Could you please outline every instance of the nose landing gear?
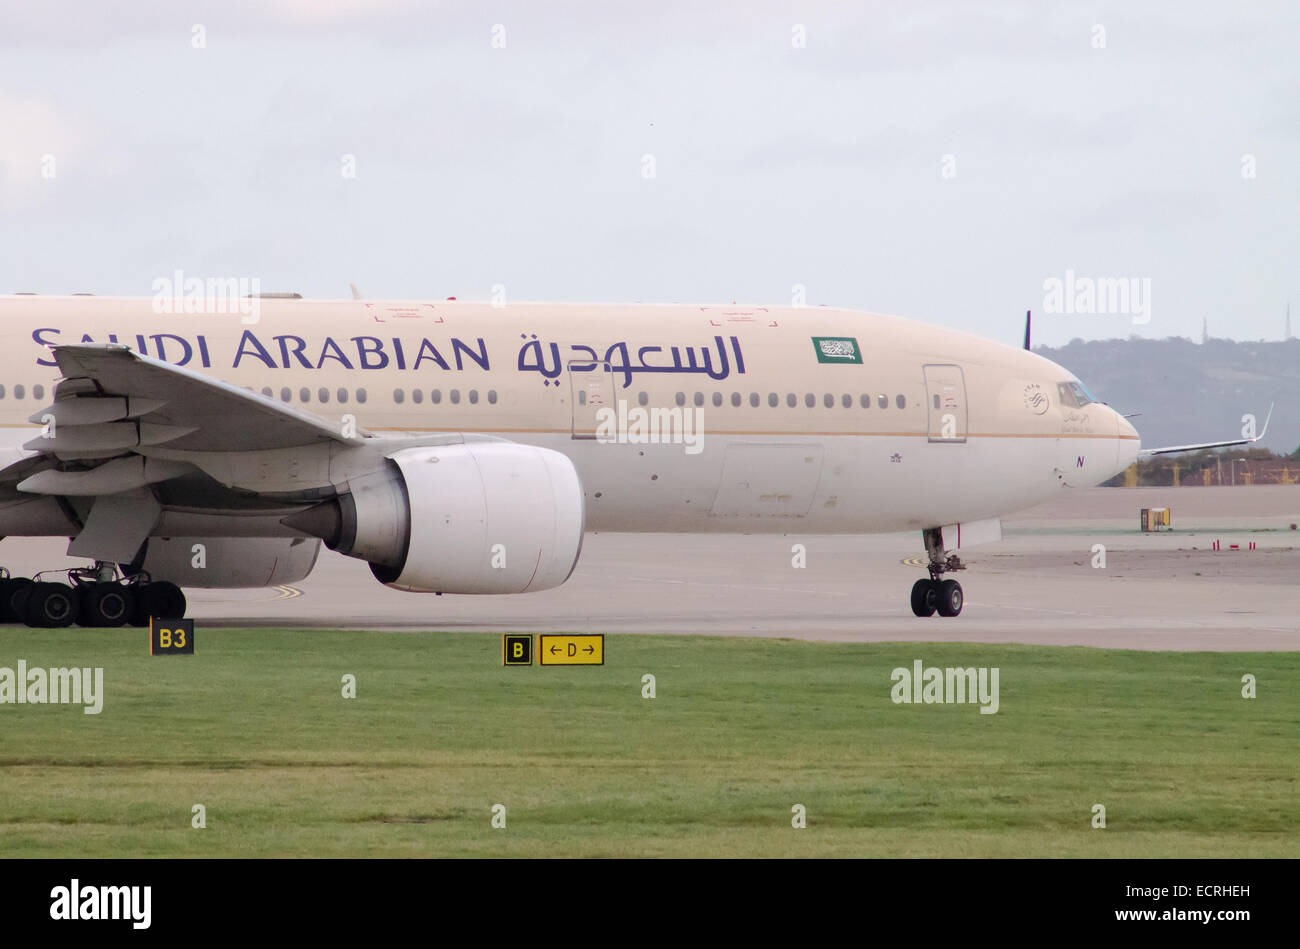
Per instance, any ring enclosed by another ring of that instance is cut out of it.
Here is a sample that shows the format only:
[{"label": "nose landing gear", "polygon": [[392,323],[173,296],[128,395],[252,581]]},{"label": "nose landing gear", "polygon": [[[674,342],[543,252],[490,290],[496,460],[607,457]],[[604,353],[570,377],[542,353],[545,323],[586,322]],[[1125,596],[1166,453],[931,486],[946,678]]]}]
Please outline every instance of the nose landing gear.
[{"label": "nose landing gear", "polygon": [[933,616],[937,611],[940,616],[954,617],[960,614],[964,603],[964,595],[959,583],[952,579],[940,579],[944,573],[965,569],[958,556],[954,554],[945,556],[941,527],[922,531],[928,558],[929,579],[918,580],[912,588],[910,600],[913,613],[920,617]]}]

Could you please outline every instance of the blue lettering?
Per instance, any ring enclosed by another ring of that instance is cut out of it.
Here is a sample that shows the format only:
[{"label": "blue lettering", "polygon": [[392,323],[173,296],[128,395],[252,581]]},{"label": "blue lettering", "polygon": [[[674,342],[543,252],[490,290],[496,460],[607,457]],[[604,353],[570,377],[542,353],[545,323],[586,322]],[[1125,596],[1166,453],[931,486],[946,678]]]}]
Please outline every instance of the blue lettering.
[{"label": "blue lettering", "polygon": [[[357,346],[360,369],[381,369],[387,366],[389,361],[387,355],[384,351],[382,340],[374,337],[365,336],[351,337]],[[379,361],[373,364],[368,357],[378,355]],[[373,348],[369,347],[367,343],[373,344]]]},{"label": "blue lettering", "polygon": [[321,368],[325,359],[333,359],[341,363],[345,368],[352,369],[353,367],[341,350],[336,342],[332,338],[327,336],[323,345],[320,357],[316,366],[317,370]]},{"label": "blue lettering", "polygon": [[[39,328],[34,331],[32,335],[35,342],[42,346],[47,346],[54,345],[53,341],[42,339],[42,333],[49,333],[57,335],[62,331],[56,328]],[[53,360],[46,360],[38,358],[36,361],[38,365],[50,367],[57,366],[57,362]]]},{"label": "blue lettering", "polygon": [[155,334],[150,337],[155,343],[158,358],[167,361],[163,344],[163,338],[174,340],[183,348],[184,356],[173,364],[180,366],[186,365],[192,357],[193,351],[189,342],[183,338],[169,333]]},{"label": "blue lettering", "polygon": [[484,370],[489,370],[488,358],[484,338],[477,338],[478,348],[477,354],[459,339],[453,337],[451,341],[453,348],[457,369],[463,369],[462,352],[477,364]]},{"label": "blue lettering", "polygon": [[[290,353],[294,356],[302,367],[309,369],[313,368],[311,362],[304,356],[305,340],[297,336],[291,335],[280,335],[273,338],[278,342],[282,359],[282,368],[290,369]],[[292,351],[287,344],[291,339],[295,345]]]},{"label": "blue lettering", "polygon": [[[272,369],[277,368],[269,354],[251,331],[245,330],[242,335],[232,368],[238,368],[241,360],[245,355],[254,356],[262,360],[267,367]],[[250,350],[246,351],[245,346],[250,346]]]},{"label": "blue lettering", "polygon": [[[413,369],[418,370],[421,362],[427,358],[433,360],[441,368],[445,370],[449,369],[448,365],[430,341],[426,338],[422,340],[421,346],[414,364]],[[426,356],[426,351],[430,354]]]}]

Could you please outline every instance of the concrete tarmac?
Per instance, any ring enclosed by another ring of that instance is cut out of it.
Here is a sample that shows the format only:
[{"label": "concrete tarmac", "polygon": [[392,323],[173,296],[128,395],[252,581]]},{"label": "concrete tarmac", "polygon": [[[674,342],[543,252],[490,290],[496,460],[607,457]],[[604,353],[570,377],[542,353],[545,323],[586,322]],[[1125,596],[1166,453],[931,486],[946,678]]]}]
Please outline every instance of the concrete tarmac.
[{"label": "concrete tarmac", "polygon": [[[520,596],[440,596],[401,593],[380,586],[365,564],[323,550],[312,576],[288,588],[245,590],[187,589],[191,615],[202,625],[422,630],[643,633],[785,637],[829,641],[1006,642],[1164,650],[1292,650],[1300,648],[1300,529],[1300,485],[1209,488],[1063,489],[1060,499],[1004,519],[1004,541],[961,551],[969,569],[956,575],[967,596],[959,618],[916,618],[907,604],[910,587],[923,573],[920,533],[884,535],[708,535],[590,534],[573,577],[559,589]],[[67,541],[6,539],[0,559],[15,575],[77,563],[63,556]],[[1173,531],[1145,535],[1138,530],[1139,508],[1166,506],[1172,510]],[[803,545],[805,566],[798,567],[795,545]]]}]

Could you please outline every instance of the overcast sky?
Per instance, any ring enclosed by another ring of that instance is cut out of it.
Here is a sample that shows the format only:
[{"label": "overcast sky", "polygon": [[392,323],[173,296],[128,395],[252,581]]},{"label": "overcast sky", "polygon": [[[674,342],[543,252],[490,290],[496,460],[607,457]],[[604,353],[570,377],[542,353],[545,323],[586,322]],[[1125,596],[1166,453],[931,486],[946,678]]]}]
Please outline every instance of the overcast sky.
[{"label": "overcast sky", "polygon": [[[368,297],[486,298],[501,284],[508,300],[790,303],[801,285],[808,301],[907,315],[1015,342],[1027,307],[1036,310],[1036,342],[1131,335],[1200,337],[1203,317],[1215,336],[1280,339],[1288,297],[1299,332],[1300,4],[1124,3],[566,2],[410,3],[399,0],[44,2],[0,0],[0,290],[148,295],[160,275],[258,277],[264,289],[340,298],[354,281]],[[1149,314],[1045,314],[1045,280],[1078,278],[1149,280]]]}]

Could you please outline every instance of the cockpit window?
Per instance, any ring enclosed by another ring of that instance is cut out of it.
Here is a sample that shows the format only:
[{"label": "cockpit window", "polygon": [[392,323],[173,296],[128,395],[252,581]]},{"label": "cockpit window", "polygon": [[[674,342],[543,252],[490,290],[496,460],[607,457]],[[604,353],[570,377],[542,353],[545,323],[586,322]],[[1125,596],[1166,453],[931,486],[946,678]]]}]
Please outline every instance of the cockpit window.
[{"label": "cockpit window", "polygon": [[1061,405],[1080,408],[1097,401],[1085,387],[1079,381],[1058,383],[1058,395]]}]

